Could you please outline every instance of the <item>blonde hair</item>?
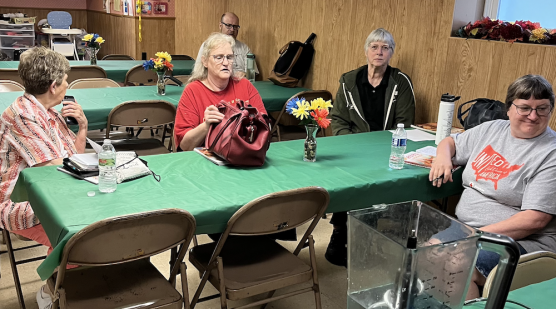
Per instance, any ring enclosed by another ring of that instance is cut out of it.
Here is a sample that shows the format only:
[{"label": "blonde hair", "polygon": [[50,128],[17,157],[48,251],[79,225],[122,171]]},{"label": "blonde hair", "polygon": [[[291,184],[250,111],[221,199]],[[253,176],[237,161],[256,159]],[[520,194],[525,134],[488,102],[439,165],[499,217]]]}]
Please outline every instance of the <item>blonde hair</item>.
[{"label": "blonde hair", "polygon": [[[210,35],[207,39],[201,46],[202,51],[199,56],[196,60],[191,76],[187,83],[190,83],[197,80],[201,81],[207,79],[208,75],[208,69],[203,65],[202,58],[208,59],[211,51],[226,44],[230,44],[232,51],[236,42],[232,36],[220,33],[215,32]],[[231,65],[231,75],[234,75],[233,65]]]},{"label": "blonde hair", "polygon": [[26,92],[32,95],[39,95],[47,92],[52,82],[56,82],[56,86],[62,84],[64,77],[70,70],[69,62],[64,56],[59,53],[44,47],[34,47],[22,53],[20,57],[20,62],[18,68],[19,75],[23,83]]}]

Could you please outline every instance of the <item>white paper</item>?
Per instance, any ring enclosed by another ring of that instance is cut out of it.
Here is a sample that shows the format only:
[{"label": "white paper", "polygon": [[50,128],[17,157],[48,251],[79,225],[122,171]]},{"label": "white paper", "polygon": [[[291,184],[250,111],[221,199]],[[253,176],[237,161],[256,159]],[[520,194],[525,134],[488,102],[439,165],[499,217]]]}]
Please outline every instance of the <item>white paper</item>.
[{"label": "white paper", "polygon": [[437,148],[432,146],[427,146],[416,150],[415,152],[419,153],[420,154],[428,155],[436,157],[436,154]]},{"label": "white paper", "polygon": [[[409,140],[417,142],[422,141],[434,141],[436,137],[435,135],[419,130],[406,130],[407,136]],[[396,131],[394,130],[388,130],[393,133]]]},{"label": "white paper", "polygon": [[71,160],[71,161],[75,161],[80,164],[86,166],[97,166],[98,164],[98,155],[95,153],[85,153],[81,154],[76,154],[72,155]]},{"label": "white paper", "polygon": [[96,153],[100,153],[102,150],[102,146],[88,138],[87,139],[87,140],[92,147],[95,151]]}]

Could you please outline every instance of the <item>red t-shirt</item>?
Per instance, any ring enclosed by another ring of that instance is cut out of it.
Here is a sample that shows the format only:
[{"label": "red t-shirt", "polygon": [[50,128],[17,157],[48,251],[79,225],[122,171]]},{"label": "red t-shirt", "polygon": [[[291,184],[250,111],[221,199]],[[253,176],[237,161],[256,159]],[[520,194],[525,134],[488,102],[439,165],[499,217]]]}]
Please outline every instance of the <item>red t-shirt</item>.
[{"label": "red t-shirt", "polygon": [[183,92],[178,105],[175,123],[175,133],[177,146],[179,145],[187,132],[196,127],[204,121],[204,113],[206,108],[211,105],[216,105],[221,101],[229,102],[236,99],[244,100],[244,102],[248,101],[249,104],[257,109],[259,113],[267,114],[265,107],[259,94],[255,87],[246,78],[239,80],[231,79],[226,89],[219,92],[215,92],[209,89],[200,81],[195,81],[187,85]]}]

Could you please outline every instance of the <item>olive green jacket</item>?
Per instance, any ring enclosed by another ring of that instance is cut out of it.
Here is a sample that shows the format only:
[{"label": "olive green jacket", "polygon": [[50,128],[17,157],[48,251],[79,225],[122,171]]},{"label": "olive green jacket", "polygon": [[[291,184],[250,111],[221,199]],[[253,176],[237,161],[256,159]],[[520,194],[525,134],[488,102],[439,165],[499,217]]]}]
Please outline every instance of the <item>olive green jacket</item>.
[{"label": "olive green jacket", "polygon": [[[340,86],[335,98],[334,106],[331,111],[331,122],[332,130],[334,135],[340,135],[365,132],[370,132],[370,127],[364,117],[362,105],[357,86],[356,81],[357,74],[362,70],[367,70],[367,64],[357,69],[343,74],[339,80]],[[415,100],[412,83],[409,77],[396,68],[392,67],[386,91],[383,121],[383,130],[395,129],[398,123],[402,123],[407,127],[414,123],[415,117]]]}]

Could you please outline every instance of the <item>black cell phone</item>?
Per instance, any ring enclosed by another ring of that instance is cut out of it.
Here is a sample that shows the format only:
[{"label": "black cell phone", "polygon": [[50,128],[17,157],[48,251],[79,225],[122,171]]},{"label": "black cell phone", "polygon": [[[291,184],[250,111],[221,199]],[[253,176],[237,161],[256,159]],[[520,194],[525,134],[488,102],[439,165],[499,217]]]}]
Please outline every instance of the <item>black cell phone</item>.
[{"label": "black cell phone", "polygon": [[[73,117],[65,117],[66,124],[69,125],[78,125],[78,124],[77,120]],[[75,102],[75,100],[73,96],[64,96],[63,102],[64,101],[70,101]]]}]

